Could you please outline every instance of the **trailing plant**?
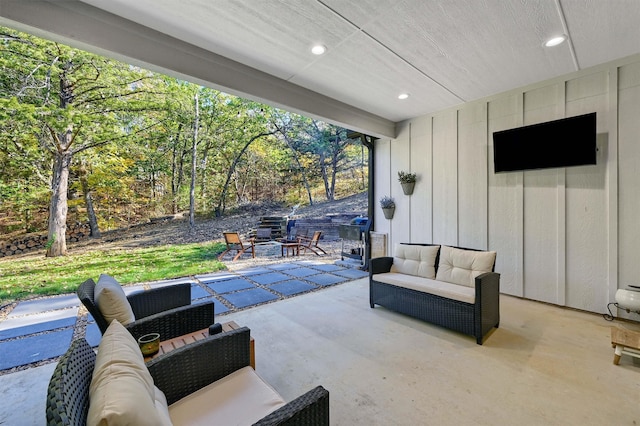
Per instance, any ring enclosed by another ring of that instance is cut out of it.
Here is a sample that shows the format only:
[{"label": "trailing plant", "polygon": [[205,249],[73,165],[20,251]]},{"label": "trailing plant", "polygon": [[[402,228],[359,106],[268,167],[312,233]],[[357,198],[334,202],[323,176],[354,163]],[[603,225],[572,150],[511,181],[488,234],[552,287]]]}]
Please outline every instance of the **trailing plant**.
[{"label": "trailing plant", "polygon": [[380,200],[381,209],[382,208],[394,208],[395,206],[395,202],[393,198],[388,196],[383,196]]},{"label": "trailing plant", "polygon": [[416,182],[416,173],[405,172],[403,171],[399,171],[398,174],[398,180],[402,183],[412,183]]},{"label": "trailing plant", "polygon": [[54,235],[49,239],[48,239],[46,244],[45,247],[48,250],[54,243],[56,239],[56,236]]}]

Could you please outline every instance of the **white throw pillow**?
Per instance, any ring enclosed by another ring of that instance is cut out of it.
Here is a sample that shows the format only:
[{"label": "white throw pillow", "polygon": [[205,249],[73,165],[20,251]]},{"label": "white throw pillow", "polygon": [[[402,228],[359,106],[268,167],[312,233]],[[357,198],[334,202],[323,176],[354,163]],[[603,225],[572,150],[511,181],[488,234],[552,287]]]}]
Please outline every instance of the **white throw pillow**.
[{"label": "white throw pillow", "polygon": [[475,278],[479,275],[486,272],[491,272],[495,263],[496,255],[496,251],[477,251],[460,249],[442,245],[441,249],[438,268],[436,278],[437,280],[471,287],[475,287]]},{"label": "white throw pillow", "polygon": [[436,270],[435,269],[435,263],[440,247],[439,245],[428,246],[418,245],[396,244],[394,252],[394,260],[390,272],[394,272],[427,278],[431,279],[435,279]]},{"label": "white throw pillow", "polygon": [[120,283],[110,276],[106,274],[101,274],[96,285],[94,292],[94,302],[104,317],[108,324],[115,318],[122,324],[126,325],[135,321],[135,316]]},{"label": "white throw pillow", "polygon": [[162,408],[162,399],[156,390],[151,376],[147,369],[139,347],[132,335],[118,321],[114,319],[103,336],[99,346],[89,393],[90,400],[87,425],[171,425],[170,421],[165,414],[166,410]]}]

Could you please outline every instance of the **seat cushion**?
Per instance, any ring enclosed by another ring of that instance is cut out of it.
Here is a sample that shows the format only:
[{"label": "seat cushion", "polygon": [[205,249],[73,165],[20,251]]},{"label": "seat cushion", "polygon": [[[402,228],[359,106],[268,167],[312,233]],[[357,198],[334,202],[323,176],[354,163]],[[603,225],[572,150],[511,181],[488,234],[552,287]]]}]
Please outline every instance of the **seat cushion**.
[{"label": "seat cushion", "polygon": [[442,246],[440,252],[439,264],[436,276],[437,280],[463,285],[471,287],[475,287],[475,278],[480,274],[492,271],[495,263],[496,255],[496,251],[481,251],[467,250],[446,246]]},{"label": "seat cushion", "polygon": [[435,266],[436,260],[440,246],[436,245],[430,246],[417,245],[397,244],[394,250],[394,257],[391,272],[401,273],[416,276],[427,278],[434,279],[436,274]]},{"label": "seat cushion", "polygon": [[372,275],[374,280],[380,282],[414,290],[439,296],[458,301],[472,304],[475,303],[475,288],[457,284],[409,275],[390,272]]},{"label": "seat cushion", "polygon": [[279,394],[256,373],[252,368],[247,366],[193,393],[169,406],[169,412],[174,425],[249,425],[256,422],[273,411],[283,406],[285,402]]},{"label": "seat cushion", "polygon": [[165,394],[156,386],[154,386],[154,400],[155,406],[160,416],[163,417],[163,421],[167,424],[172,424],[169,413],[168,409],[168,405]]},{"label": "seat cushion", "polygon": [[135,321],[135,316],[120,283],[112,277],[106,274],[101,274],[96,285],[94,292],[94,302],[107,322],[110,323],[113,319],[117,319],[120,323],[126,325]]},{"label": "seat cushion", "polygon": [[131,334],[115,319],[110,324],[102,338],[99,346],[89,391],[89,407],[87,425],[171,425],[170,420],[166,415],[166,408],[162,408],[163,395],[157,394],[152,378],[145,365],[139,346]]}]

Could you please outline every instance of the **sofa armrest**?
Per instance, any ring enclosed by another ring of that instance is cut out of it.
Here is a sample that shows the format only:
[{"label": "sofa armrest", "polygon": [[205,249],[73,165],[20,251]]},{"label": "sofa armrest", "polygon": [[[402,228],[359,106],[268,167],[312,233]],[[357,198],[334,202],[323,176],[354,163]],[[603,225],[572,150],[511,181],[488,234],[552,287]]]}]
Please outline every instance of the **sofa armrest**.
[{"label": "sofa armrest", "polygon": [[499,296],[500,274],[495,272],[486,272],[475,277],[476,300],[481,303],[485,300],[491,300]]},{"label": "sofa armrest", "polygon": [[384,273],[389,272],[393,263],[393,257],[379,257],[370,259],[369,270],[370,276],[374,274],[380,273]]},{"label": "sofa armrest", "polygon": [[488,331],[494,327],[498,328],[500,321],[500,273],[488,272],[480,275],[475,278],[475,298],[476,302],[474,307],[475,313],[474,317],[476,322],[475,326],[478,333],[476,336],[478,344],[482,344],[482,337]]},{"label": "sofa armrest", "polygon": [[159,287],[130,294],[127,298],[130,304],[136,319],[140,319],[146,317],[165,311],[184,306],[190,305],[191,301],[191,283],[182,283],[180,284]]},{"label": "sofa armrest", "polygon": [[136,339],[148,333],[159,333],[161,340],[166,340],[207,328],[214,323],[214,302],[210,301],[204,303],[176,308],[143,318],[125,326]]},{"label": "sofa armrest", "polygon": [[155,385],[163,391],[169,405],[194,392],[242,368],[250,365],[250,331],[246,326],[238,329],[223,333],[217,334],[173,350],[148,362],[147,367],[154,380]]},{"label": "sofa armrest", "polygon": [[254,424],[263,426],[270,425],[318,425],[329,426],[329,392],[321,386],[317,387],[309,391],[266,416]]}]

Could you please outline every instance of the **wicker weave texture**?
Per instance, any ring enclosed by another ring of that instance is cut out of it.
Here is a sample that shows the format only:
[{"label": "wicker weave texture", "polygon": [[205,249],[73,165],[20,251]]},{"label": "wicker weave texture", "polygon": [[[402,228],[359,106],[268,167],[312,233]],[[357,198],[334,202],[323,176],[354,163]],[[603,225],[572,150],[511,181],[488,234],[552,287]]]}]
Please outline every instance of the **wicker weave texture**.
[{"label": "wicker weave texture", "polygon": [[[249,365],[250,357],[250,329],[243,327],[236,330],[219,334],[174,350],[150,361],[147,365],[156,385],[164,392],[170,404],[239,369]],[[96,357],[95,353],[83,338],[73,342],[66,354],[62,356],[50,380],[47,399],[46,416],[48,425],[85,425],[89,406],[89,389]],[[329,392],[320,385],[309,391],[266,416],[255,424],[264,425],[290,425],[329,426]]]},{"label": "wicker weave texture", "polygon": [[77,294],[80,300],[94,319],[103,335],[109,325],[94,302],[95,288],[96,284],[93,279],[88,279],[80,285],[77,291]]},{"label": "wicker weave texture", "polygon": [[[214,323],[214,302],[211,301],[191,306],[190,283],[162,287],[133,294],[127,297],[136,317],[136,321],[126,326],[136,339],[142,335],[155,332],[160,334],[162,339],[166,340],[206,328]],[[108,324],[94,302],[95,283],[91,278],[80,285],[77,291],[78,297],[95,320],[102,333],[106,331]]]},{"label": "wicker weave texture", "polygon": [[279,425],[302,426],[329,425],[329,392],[321,386],[318,386],[273,412],[254,424],[262,426]]},{"label": "wicker weave texture", "polygon": [[48,388],[46,411],[47,425],[86,425],[89,402],[89,388],[95,363],[96,355],[84,338],[72,342],[69,350],[60,359],[51,377]]},{"label": "wicker weave texture", "polygon": [[136,339],[146,334],[156,332],[160,334],[162,340],[167,340],[203,329],[207,328],[214,323],[214,302],[211,301],[198,304],[186,306],[159,313],[136,321],[126,326],[126,327]]},{"label": "wicker weave texture", "polygon": [[131,294],[127,297],[136,318],[144,318],[162,312],[189,305],[191,304],[191,283],[179,283],[155,288]]},{"label": "wicker weave texture", "polygon": [[166,354],[153,359],[147,365],[155,383],[165,394],[168,404],[172,404],[182,398],[242,368],[250,365],[250,332],[248,328],[243,327],[229,332],[217,334],[174,350]]},{"label": "wicker weave texture", "polygon": [[466,303],[419,291],[376,281],[375,274],[389,272],[394,259],[390,257],[372,259],[370,263],[370,304],[372,308],[377,304],[397,312],[404,314],[469,335],[476,337],[476,342],[481,345],[486,334],[493,328],[499,326],[500,319],[499,306],[499,273],[489,272],[476,277],[475,282],[476,295],[474,304]]}]

